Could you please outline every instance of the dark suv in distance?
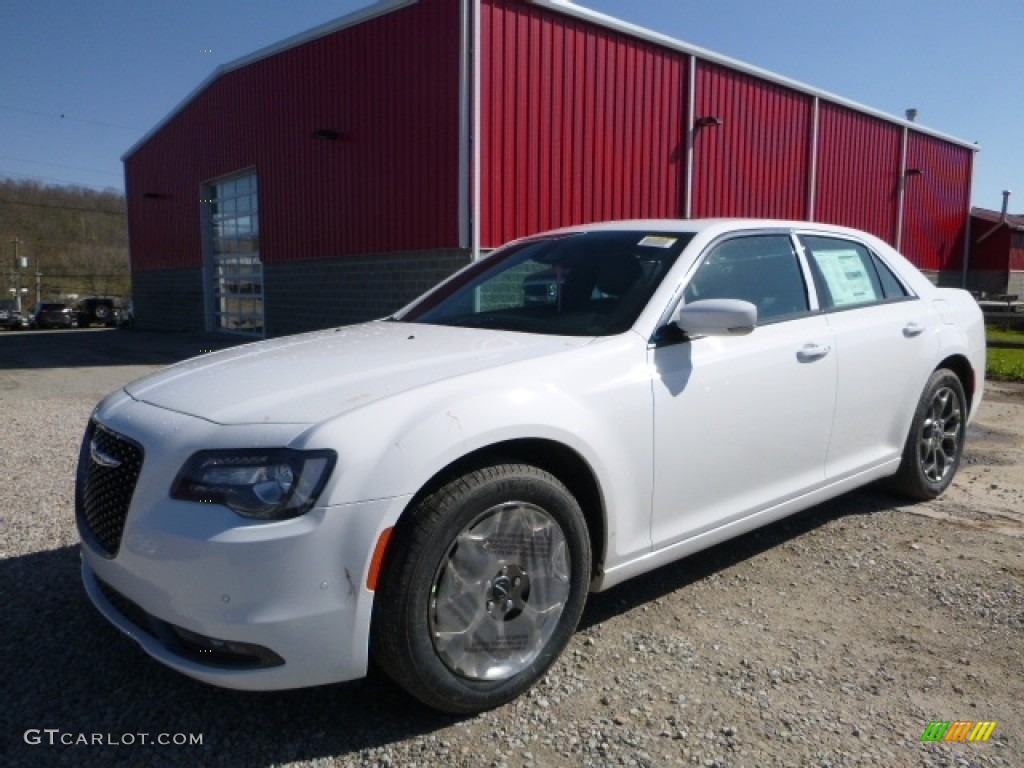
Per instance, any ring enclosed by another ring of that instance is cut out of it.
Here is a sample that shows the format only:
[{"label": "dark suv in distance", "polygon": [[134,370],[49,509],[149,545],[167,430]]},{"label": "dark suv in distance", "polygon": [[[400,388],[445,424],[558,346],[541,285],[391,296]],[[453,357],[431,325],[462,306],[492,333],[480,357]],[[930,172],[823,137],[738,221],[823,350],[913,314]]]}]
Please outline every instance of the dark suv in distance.
[{"label": "dark suv in distance", "polygon": [[0,304],[0,329],[15,330],[20,330],[29,326],[28,320],[20,311],[16,309],[14,303],[4,302]]},{"label": "dark suv in distance", "polygon": [[52,328],[72,328],[72,311],[66,304],[60,303],[40,302],[35,305],[30,320],[31,327],[39,329]]},{"label": "dark suv in distance", "polygon": [[108,298],[88,298],[80,301],[76,304],[73,311],[78,327],[88,327],[92,325],[102,325],[110,327],[115,327],[119,324],[121,311],[115,304],[113,300]]}]

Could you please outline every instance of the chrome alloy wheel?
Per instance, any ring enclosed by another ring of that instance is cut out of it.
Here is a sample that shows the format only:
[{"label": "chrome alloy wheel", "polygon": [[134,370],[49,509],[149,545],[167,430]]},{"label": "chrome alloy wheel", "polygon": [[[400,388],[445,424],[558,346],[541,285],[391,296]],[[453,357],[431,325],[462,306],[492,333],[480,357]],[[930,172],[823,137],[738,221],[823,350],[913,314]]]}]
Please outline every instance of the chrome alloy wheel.
[{"label": "chrome alloy wheel", "polygon": [[528,667],[544,649],[555,630],[570,593],[570,557],[564,533],[553,517],[540,507],[524,502],[508,502],[489,508],[458,534],[439,566],[433,580],[429,610],[430,635],[439,658],[454,673],[473,680],[501,680],[513,677]]},{"label": "chrome alloy wheel", "polygon": [[936,391],[928,407],[919,436],[918,449],[921,470],[929,482],[938,483],[956,466],[961,443],[961,431],[963,427],[963,408],[957,393],[948,387],[942,387]]}]

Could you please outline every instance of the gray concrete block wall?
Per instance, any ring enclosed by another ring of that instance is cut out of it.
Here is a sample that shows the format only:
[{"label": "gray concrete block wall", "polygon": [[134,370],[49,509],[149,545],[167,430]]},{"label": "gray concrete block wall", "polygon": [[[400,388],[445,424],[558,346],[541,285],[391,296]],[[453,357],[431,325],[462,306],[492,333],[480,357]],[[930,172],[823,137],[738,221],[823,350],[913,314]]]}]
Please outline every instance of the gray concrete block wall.
[{"label": "gray concrete block wall", "polygon": [[[934,284],[940,287],[963,288],[963,271],[958,269],[956,270],[945,270],[941,271],[931,270],[921,270],[922,274]],[[969,281],[971,276],[968,276]]]},{"label": "gray concrete block wall", "polygon": [[968,286],[969,290],[989,294],[1000,294],[1007,293],[1007,272],[999,270],[970,270],[968,276]]},{"label": "gray concrete block wall", "polygon": [[[393,253],[338,258],[265,263],[263,278],[266,336],[273,337],[375,319],[395,311],[470,261],[469,252],[460,250]],[[205,331],[205,303],[202,269],[190,268],[133,272],[133,304],[136,328],[166,331]]]},{"label": "gray concrete block wall", "polygon": [[945,270],[937,273],[933,280],[938,286],[943,287],[959,288],[963,287],[963,282],[964,276],[962,270]]},{"label": "gray concrete block wall", "polygon": [[199,267],[146,271],[134,271],[132,275],[132,299],[136,328],[147,330],[200,332],[205,330],[205,316],[202,271]]},{"label": "gray concrete block wall", "polygon": [[265,316],[267,336],[272,337],[370,320],[385,316],[406,304],[470,261],[469,252],[460,250],[391,253],[326,259],[315,259],[264,263]]},{"label": "gray concrete block wall", "polygon": [[[267,338],[365,321],[386,316],[429,289],[471,260],[469,252],[460,250],[396,253],[325,259],[264,263],[265,318]],[[147,330],[199,332],[206,330],[202,270],[197,268],[133,271],[133,303],[136,327]],[[974,273],[970,275],[973,290],[1024,295],[1024,271],[1005,273]],[[959,271],[925,272],[935,284],[959,287],[962,275]]]}]

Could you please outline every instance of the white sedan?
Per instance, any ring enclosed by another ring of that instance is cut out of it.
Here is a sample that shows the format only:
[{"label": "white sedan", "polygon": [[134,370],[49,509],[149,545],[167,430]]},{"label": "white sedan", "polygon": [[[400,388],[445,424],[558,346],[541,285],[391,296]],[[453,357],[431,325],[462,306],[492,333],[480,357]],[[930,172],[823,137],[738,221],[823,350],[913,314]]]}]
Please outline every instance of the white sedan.
[{"label": "white sedan", "polygon": [[935,287],[885,242],[862,232],[818,224],[760,220],[653,221],[580,226],[520,240],[469,266],[387,320],[261,342],[185,361],[111,393],[93,412],[83,441],[75,496],[86,590],[98,609],[158,661],[200,680],[237,689],[294,689],[364,676],[371,656],[404,688],[431,707],[468,714],[506,703],[531,686],[559,656],[577,625],[587,595],[883,477],[901,493],[923,500],[940,494],[952,480],[962,456],[966,428],[982,397],[985,348],[982,314],[968,293]]}]

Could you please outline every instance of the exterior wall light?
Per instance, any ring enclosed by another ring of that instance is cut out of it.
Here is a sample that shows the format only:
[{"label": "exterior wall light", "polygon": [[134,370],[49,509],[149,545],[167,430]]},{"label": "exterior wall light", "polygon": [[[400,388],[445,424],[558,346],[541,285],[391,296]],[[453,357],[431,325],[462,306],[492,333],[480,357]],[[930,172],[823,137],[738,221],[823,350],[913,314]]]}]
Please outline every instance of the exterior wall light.
[{"label": "exterior wall light", "polygon": [[908,168],[906,171],[906,177],[912,177],[923,176],[924,172],[919,168],[913,167],[915,168]]},{"label": "exterior wall light", "polygon": [[321,128],[316,130],[311,134],[313,138],[334,141],[338,140],[342,137],[340,132],[332,129]]},{"label": "exterior wall light", "polygon": [[698,118],[695,122],[695,127],[716,127],[722,125],[722,121],[719,117],[713,116],[703,116]]}]

